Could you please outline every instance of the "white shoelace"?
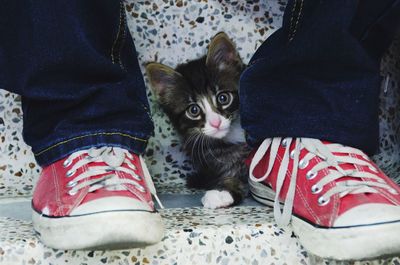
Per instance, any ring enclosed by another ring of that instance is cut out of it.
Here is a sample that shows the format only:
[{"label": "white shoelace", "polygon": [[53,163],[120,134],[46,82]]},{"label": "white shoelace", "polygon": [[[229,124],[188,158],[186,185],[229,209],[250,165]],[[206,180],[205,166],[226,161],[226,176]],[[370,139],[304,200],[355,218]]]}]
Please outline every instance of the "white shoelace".
[{"label": "white shoelace", "polygon": [[[69,195],[74,195],[80,190],[89,186],[88,192],[93,192],[99,189],[122,190],[129,190],[124,186],[128,184],[132,185],[141,192],[146,192],[146,188],[139,184],[142,177],[137,175],[134,171],[136,168],[129,159],[133,160],[133,157],[127,150],[116,147],[102,147],[100,148],[92,148],[88,150],[77,151],[69,156],[64,162],[64,167],[68,167],[72,164],[73,160],[84,154],[88,155],[74,164],[66,173],[66,177],[71,179],[67,185],[70,188]],[[156,193],[156,190],[146,166],[142,158],[140,156],[140,162],[144,173],[143,177],[147,186],[161,208],[164,208]],[[134,179],[121,178],[118,176],[118,172],[124,172],[132,176]],[[87,166],[87,170],[80,174],[75,175],[78,169]],[[88,165],[95,162],[104,162],[107,166],[102,166]],[[103,176],[95,178],[91,178],[102,174]],[[129,168],[123,167],[124,163]]]},{"label": "white shoelace", "polygon": [[[276,221],[280,226],[284,226],[288,225],[291,219],[295,194],[297,174],[298,168],[303,169],[307,167],[310,160],[317,156],[322,160],[309,170],[306,176],[309,180],[315,178],[320,170],[327,170],[329,173],[318,181],[312,188],[311,192],[315,194],[320,193],[326,184],[330,183],[345,177],[349,177],[353,179],[338,181],[335,186],[325,191],[323,195],[319,197],[318,202],[320,206],[326,205],[332,196],[339,194],[340,199],[348,194],[371,193],[376,193],[380,192],[375,188],[382,188],[386,189],[393,194],[397,194],[397,191],[389,186],[383,179],[376,175],[368,172],[363,172],[356,170],[343,170],[339,165],[347,163],[356,166],[367,166],[373,171],[378,173],[378,170],[370,163],[352,156],[351,154],[360,155],[369,161],[369,158],[360,150],[338,144],[325,144],[316,139],[304,138],[270,138],[264,140],[256,152],[250,165],[249,172],[250,179],[255,182],[263,182],[270,174],[277,158],[278,148],[282,145],[286,149],[280,165],[276,182],[275,198],[274,203],[274,216]],[[289,159],[293,159],[293,167],[288,190],[282,210],[280,205],[279,198],[288,169]],[[268,150],[270,151],[268,162],[268,168],[266,172],[262,177],[258,178],[253,175],[254,169],[264,157]],[[304,147],[309,153],[299,161],[300,152]],[[289,154],[291,142],[295,141],[295,148]],[[342,154],[340,155],[334,155],[333,153]]]}]

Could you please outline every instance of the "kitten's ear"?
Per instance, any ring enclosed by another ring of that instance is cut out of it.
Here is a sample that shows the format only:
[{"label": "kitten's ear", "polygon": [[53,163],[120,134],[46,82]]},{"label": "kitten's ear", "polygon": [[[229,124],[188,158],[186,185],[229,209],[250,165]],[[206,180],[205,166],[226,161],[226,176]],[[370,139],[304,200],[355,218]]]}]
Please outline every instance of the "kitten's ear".
[{"label": "kitten's ear", "polygon": [[216,67],[216,69],[222,71],[234,67],[234,68],[242,66],[242,62],[237,52],[233,43],[225,33],[221,32],[216,35],[212,40],[209,48],[206,61],[206,65],[209,67]]},{"label": "kitten's ear", "polygon": [[146,72],[148,76],[151,86],[151,88],[157,99],[163,101],[167,100],[168,95],[170,95],[173,89],[177,87],[182,77],[182,75],[171,68],[162,64],[156,63],[150,63],[146,65]]}]

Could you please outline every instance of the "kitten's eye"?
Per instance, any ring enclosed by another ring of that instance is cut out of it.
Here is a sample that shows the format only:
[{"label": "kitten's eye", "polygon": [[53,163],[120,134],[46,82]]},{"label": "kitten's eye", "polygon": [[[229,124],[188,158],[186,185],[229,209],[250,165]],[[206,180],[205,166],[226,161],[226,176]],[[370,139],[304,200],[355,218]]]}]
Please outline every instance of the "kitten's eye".
[{"label": "kitten's eye", "polygon": [[232,98],[233,100],[232,94],[228,92],[222,92],[217,95],[217,102],[225,108],[227,108],[232,102]]},{"label": "kitten's eye", "polygon": [[200,119],[200,115],[201,111],[200,107],[196,104],[193,104],[189,106],[186,111],[186,115],[191,119],[195,119],[194,120]]}]

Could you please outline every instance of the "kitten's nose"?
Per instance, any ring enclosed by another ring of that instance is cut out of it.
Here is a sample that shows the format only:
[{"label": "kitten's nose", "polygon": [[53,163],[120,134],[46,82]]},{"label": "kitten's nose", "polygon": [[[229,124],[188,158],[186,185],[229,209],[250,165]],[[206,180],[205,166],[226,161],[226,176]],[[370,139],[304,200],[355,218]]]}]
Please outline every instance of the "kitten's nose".
[{"label": "kitten's nose", "polygon": [[218,129],[221,124],[221,119],[219,117],[215,117],[217,118],[214,118],[210,120],[210,125],[213,127]]}]

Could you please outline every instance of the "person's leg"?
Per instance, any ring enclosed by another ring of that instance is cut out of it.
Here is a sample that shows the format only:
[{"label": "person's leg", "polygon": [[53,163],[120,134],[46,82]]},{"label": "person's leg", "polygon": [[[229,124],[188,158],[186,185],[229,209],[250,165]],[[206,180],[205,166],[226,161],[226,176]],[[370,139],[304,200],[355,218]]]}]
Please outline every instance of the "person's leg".
[{"label": "person's leg", "polygon": [[[276,220],[281,224],[288,224],[290,220],[302,244],[313,253],[323,256],[341,259],[359,259],[400,252],[400,235],[392,232],[400,229],[400,190],[360,149],[368,153],[374,152],[378,142],[378,104],[381,79],[379,75],[379,59],[400,25],[400,0],[372,1],[343,0],[333,1],[307,0],[290,0],[286,10],[282,28],[277,31],[258,49],[241,78],[240,91],[242,125],[246,131],[249,144],[258,147],[249,159],[251,192],[256,199],[266,204],[274,204]],[[282,213],[280,210],[279,200],[286,202]]]},{"label": "person's leg", "polygon": [[8,1],[2,4],[0,14],[0,87],[21,94],[24,114],[24,139],[32,148],[39,165],[47,165],[75,151],[94,146],[110,145],[123,147],[133,152],[142,153],[153,130],[142,74],[138,64],[132,40],[126,24],[124,6],[120,1],[86,1],[42,1],[38,3],[27,1]]},{"label": "person's leg", "polygon": [[24,118],[24,139],[32,148],[37,161],[44,168],[35,189],[32,202],[34,227],[44,243],[55,248],[90,248],[102,246],[120,246],[155,243],[161,239],[163,230],[160,216],[155,209],[152,199],[155,190],[141,155],[153,130],[143,78],[136,56],[136,52],[127,26],[123,2],[106,0],[92,1],[84,0],[62,1],[47,0],[38,2],[28,1],[5,1],[0,10],[0,87],[21,94]]},{"label": "person's leg", "polygon": [[[389,43],[387,38],[393,38],[393,31],[398,25],[394,19],[391,25],[381,35],[391,33],[385,40],[366,38],[369,21],[361,21],[366,17],[371,18],[376,13],[375,21],[386,11],[396,14],[396,9],[385,10],[386,5],[399,1],[374,1],[374,5],[360,14],[357,13],[357,2],[373,2],[371,1],[332,1],[322,2],[315,0],[298,0],[289,2],[284,18],[283,27],[273,34],[256,52],[241,79],[242,124],[248,134],[250,143],[255,144],[264,138],[277,136],[286,137],[300,136],[305,137],[315,137],[345,144],[360,148],[367,152],[372,152],[377,148],[378,130],[378,97],[381,79],[379,75],[379,58],[370,54],[380,54]],[[365,49],[364,44],[368,46],[379,45],[378,51]],[[358,35],[364,35],[365,39],[359,40]],[[393,16],[397,20],[399,24],[399,16]],[[355,18],[359,19],[352,23]]]}]

